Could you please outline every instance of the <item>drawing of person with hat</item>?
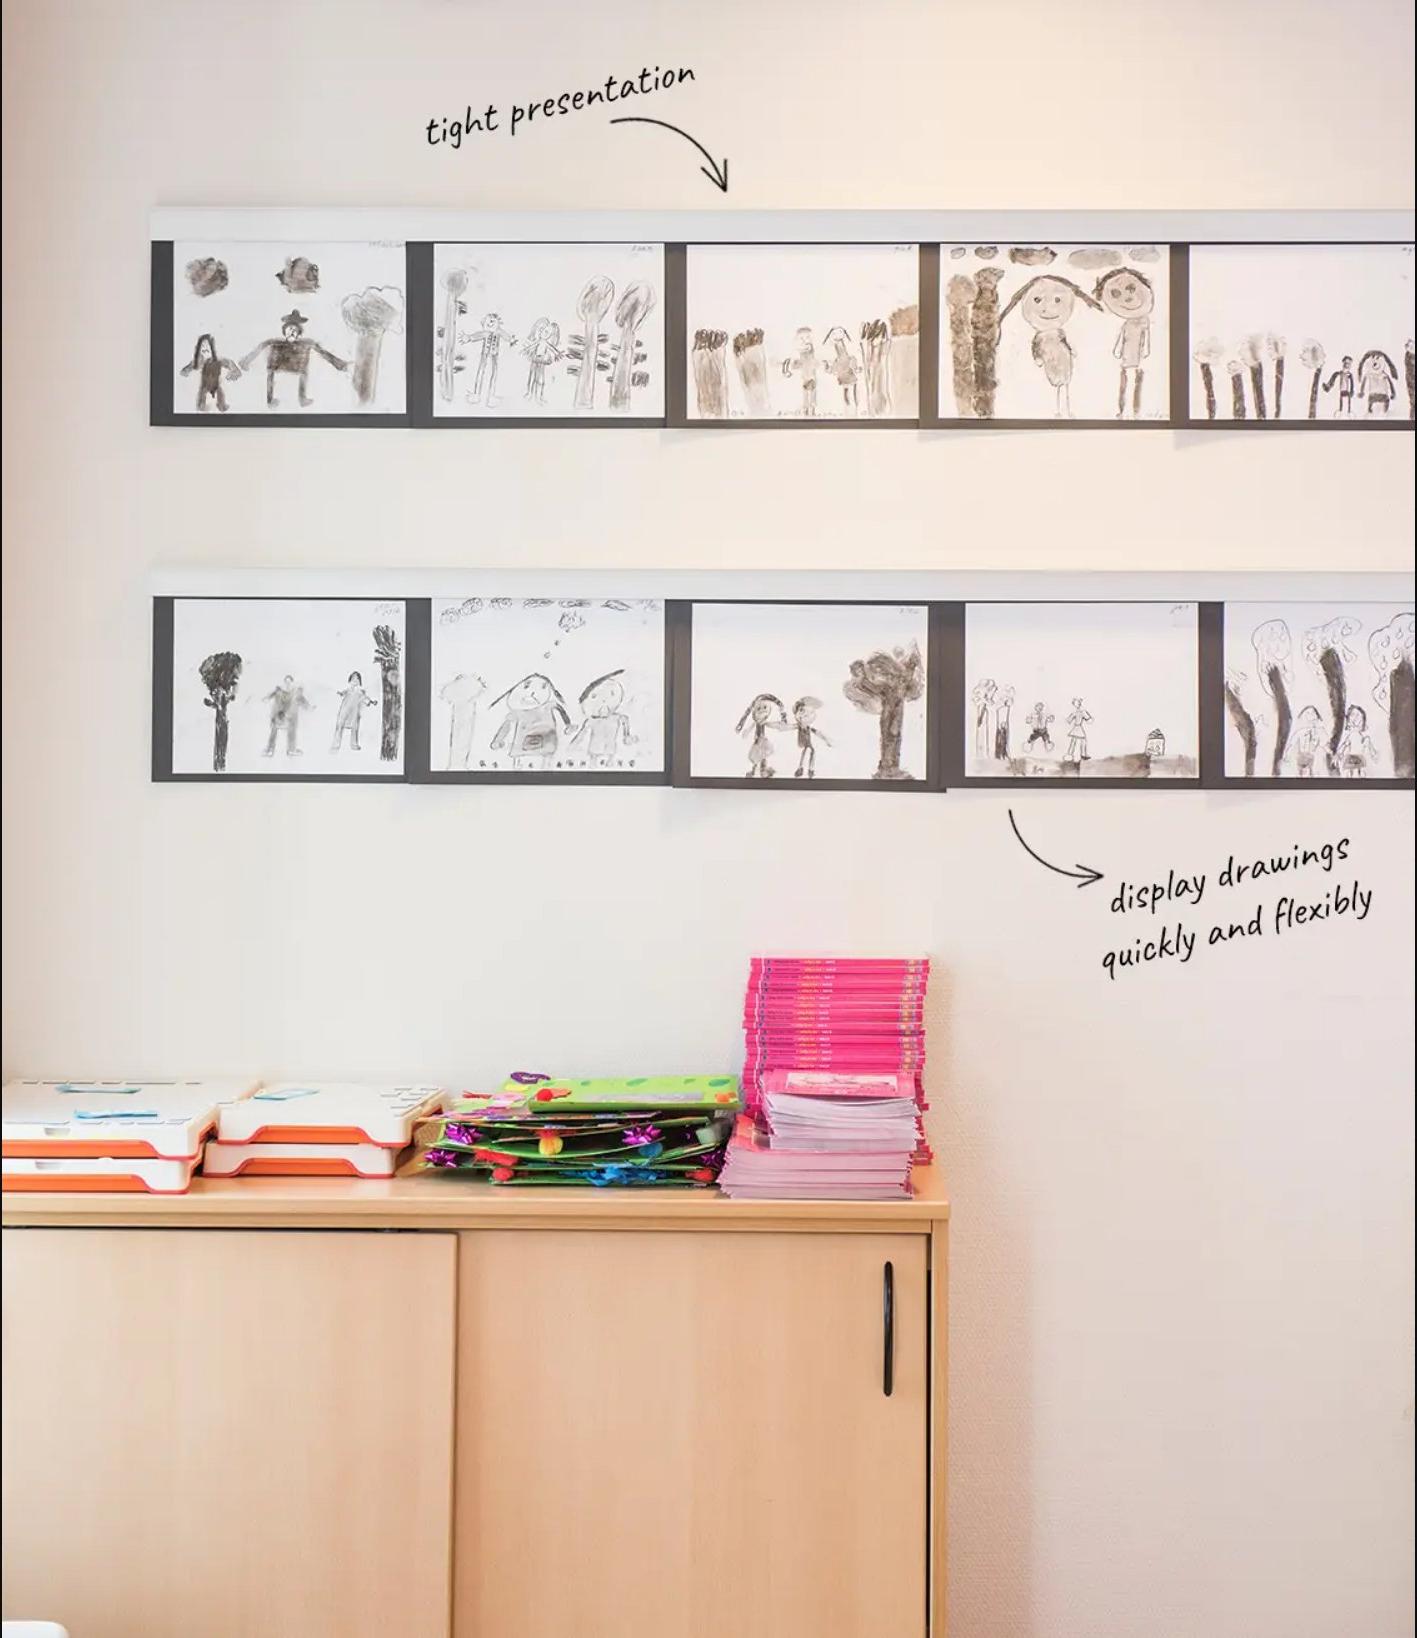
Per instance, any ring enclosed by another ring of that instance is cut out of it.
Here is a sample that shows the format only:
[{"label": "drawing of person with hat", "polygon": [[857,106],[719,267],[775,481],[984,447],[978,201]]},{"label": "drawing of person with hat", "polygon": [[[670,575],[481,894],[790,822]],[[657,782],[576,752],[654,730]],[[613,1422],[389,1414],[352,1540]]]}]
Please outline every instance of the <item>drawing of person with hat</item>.
[{"label": "drawing of person with hat", "polygon": [[491,704],[506,704],[506,715],[489,745],[494,751],[505,745],[515,769],[547,769],[557,753],[561,726],[569,730],[570,718],[563,697],[545,674],[533,673],[521,679]]},{"label": "drawing of person with hat", "polygon": [[308,408],[313,402],[308,393],[308,381],[311,352],[315,353],[333,367],[342,372],[348,370],[348,361],[339,357],[314,340],[304,335],[304,329],[310,320],[297,309],[293,310],[281,319],[281,336],[262,341],[240,361],[240,368],[245,371],[263,350],[267,353],[267,407],[276,408],[279,402],[274,394],[276,374],[292,374],[298,377],[299,404]]}]

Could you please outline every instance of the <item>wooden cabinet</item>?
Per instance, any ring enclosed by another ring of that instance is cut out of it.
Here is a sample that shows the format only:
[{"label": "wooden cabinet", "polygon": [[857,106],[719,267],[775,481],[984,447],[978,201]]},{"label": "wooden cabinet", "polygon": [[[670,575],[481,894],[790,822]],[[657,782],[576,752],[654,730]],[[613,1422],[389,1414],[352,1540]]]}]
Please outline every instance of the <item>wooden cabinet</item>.
[{"label": "wooden cabinet", "polygon": [[77,1638],[432,1638],[448,1631],[455,1237],[447,1235],[55,1229],[4,1234],[4,1614],[58,1620]]},{"label": "wooden cabinet", "polygon": [[186,1198],[12,1195],[4,1201],[4,1616],[60,1619],[82,1638],[732,1638],[944,1638],[944,1388],[946,1201],[928,1174],[916,1201],[878,1205],[726,1202],[716,1196],[484,1190],[439,1179],[200,1182]]},{"label": "wooden cabinet", "polygon": [[[796,1638],[923,1638],[926,1620],[927,1443],[926,1242],[920,1235],[594,1234],[529,1231],[464,1236],[459,1278],[459,1362],[454,1631],[457,1638]],[[894,1339],[886,1339],[885,1265],[894,1279]]]}]

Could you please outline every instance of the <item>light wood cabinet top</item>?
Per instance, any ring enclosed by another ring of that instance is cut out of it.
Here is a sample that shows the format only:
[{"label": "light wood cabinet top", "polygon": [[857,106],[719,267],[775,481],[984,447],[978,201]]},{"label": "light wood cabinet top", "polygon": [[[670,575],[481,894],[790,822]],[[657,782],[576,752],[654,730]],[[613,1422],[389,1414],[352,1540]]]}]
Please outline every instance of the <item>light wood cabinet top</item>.
[{"label": "light wood cabinet top", "polygon": [[320,1178],[196,1179],[187,1195],[5,1193],[2,1220],[6,1227],[78,1226],[403,1229],[450,1230],[486,1228],[752,1230],[768,1229],[825,1232],[925,1233],[950,1214],[944,1183],[936,1167],[916,1168],[914,1197],[906,1201],[731,1201],[715,1191],[608,1188],[502,1188],[423,1173],[375,1181]]}]

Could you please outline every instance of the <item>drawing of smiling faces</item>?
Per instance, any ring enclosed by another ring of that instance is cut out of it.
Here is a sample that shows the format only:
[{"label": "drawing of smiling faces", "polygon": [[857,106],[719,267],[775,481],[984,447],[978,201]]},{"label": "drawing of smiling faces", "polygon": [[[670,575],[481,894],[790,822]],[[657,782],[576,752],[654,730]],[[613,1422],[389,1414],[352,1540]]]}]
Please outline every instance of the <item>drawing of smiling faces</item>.
[{"label": "drawing of smiling faces", "polygon": [[1042,331],[1062,328],[1071,317],[1075,306],[1075,295],[1072,287],[1064,281],[1046,276],[1036,279],[1020,303],[1023,316],[1033,328]]},{"label": "drawing of smiling faces", "polygon": [[1143,317],[1150,314],[1154,306],[1154,293],[1148,280],[1132,269],[1126,267],[1111,271],[1098,281],[1095,293],[1107,311],[1122,319]]},{"label": "drawing of smiling faces", "polygon": [[625,694],[624,686],[617,674],[608,676],[591,685],[580,697],[580,703],[587,717],[606,717],[617,714],[624,702]]},{"label": "drawing of smiling faces", "polygon": [[198,341],[196,352],[196,361],[199,365],[207,361],[214,359],[216,355],[212,338],[204,334]]},{"label": "drawing of smiling faces", "polygon": [[810,696],[799,699],[795,704],[793,714],[796,725],[802,728],[810,728],[815,722],[822,706],[821,700]]},{"label": "drawing of smiling faces", "polygon": [[751,709],[751,719],[757,726],[764,726],[773,720],[778,709],[776,702],[765,696],[760,696],[754,700]]},{"label": "drawing of smiling faces", "polygon": [[553,689],[549,679],[540,674],[532,674],[515,685],[504,698],[509,710],[514,711],[534,710],[548,703],[552,695]]}]

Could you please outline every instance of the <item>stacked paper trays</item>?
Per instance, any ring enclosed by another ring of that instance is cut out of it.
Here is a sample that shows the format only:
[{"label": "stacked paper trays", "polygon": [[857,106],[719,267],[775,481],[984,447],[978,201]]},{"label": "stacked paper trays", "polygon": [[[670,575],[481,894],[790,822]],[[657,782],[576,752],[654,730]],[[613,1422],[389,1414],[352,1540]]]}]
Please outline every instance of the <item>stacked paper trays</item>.
[{"label": "stacked paper trays", "polygon": [[429,1170],[464,1174],[500,1185],[542,1185],[704,1187],[714,1184],[741,1100],[737,1080],[729,1076],[665,1077],[583,1080],[524,1075],[508,1082],[498,1094],[462,1094],[444,1113],[419,1124],[419,1164]]},{"label": "stacked paper trays", "polygon": [[183,1193],[188,1189],[206,1138],[216,1124],[220,1110],[250,1097],[255,1082],[30,1081],[10,1082],[0,1096],[3,1107],[3,1188],[11,1191]]},{"label": "stacked paper trays", "polygon": [[375,1178],[392,1176],[420,1118],[441,1106],[443,1089],[417,1084],[309,1083],[282,1082],[263,1087],[239,1106],[229,1105],[220,1110],[215,1141],[207,1143],[203,1165],[205,1175],[226,1177],[286,1175],[309,1176],[339,1175]]}]

